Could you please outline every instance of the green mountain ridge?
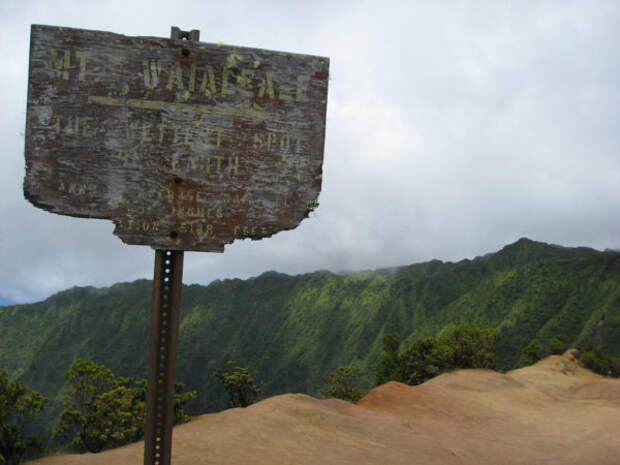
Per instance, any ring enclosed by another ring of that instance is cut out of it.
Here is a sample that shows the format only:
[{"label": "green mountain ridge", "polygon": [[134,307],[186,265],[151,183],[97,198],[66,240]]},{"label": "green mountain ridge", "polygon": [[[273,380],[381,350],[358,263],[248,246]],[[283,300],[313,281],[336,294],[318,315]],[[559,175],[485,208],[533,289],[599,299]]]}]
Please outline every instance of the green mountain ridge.
[{"label": "green mountain ridge", "polygon": [[[227,408],[225,392],[211,373],[231,358],[246,366],[262,384],[265,396],[295,391],[317,396],[327,374],[337,366],[356,361],[362,366],[366,388],[374,381],[374,367],[382,353],[381,338],[384,333],[397,332],[403,337],[403,347],[421,337],[438,334],[446,326],[466,322],[499,329],[497,348],[499,369],[516,368],[522,349],[532,341],[542,342],[559,333],[568,334],[570,346],[580,346],[590,336],[612,355],[620,356],[620,253],[586,248],[568,248],[522,239],[492,254],[456,262],[432,261],[405,266],[343,274],[321,271],[293,276],[271,271],[246,280],[234,279],[218,280],[204,286],[194,284],[183,287],[177,378],[199,394],[193,409],[194,414]],[[78,287],[62,291],[39,303],[0,308],[0,370],[8,370],[10,376],[56,400],[64,383],[63,373],[77,357],[89,358],[110,367],[116,375],[146,377],[150,317],[151,281],[140,280],[104,288]],[[59,409],[54,404],[40,426],[49,426]]]}]

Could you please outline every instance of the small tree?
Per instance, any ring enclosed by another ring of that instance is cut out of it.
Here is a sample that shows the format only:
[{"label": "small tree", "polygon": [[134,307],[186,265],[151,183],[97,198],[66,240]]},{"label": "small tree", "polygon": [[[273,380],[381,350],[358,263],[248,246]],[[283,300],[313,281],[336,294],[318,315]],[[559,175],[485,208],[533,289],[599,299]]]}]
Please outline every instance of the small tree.
[{"label": "small tree", "polygon": [[228,371],[225,372],[218,368],[214,374],[222,383],[229,396],[230,405],[233,407],[246,407],[254,403],[261,391],[260,388],[256,387],[253,379],[247,367],[242,367],[238,366],[236,361],[231,360],[227,362],[228,367]]},{"label": "small tree", "polygon": [[562,354],[566,351],[568,340],[568,336],[563,334],[555,336],[548,340],[547,345],[548,349],[551,354],[558,355]]},{"label": "small tree", "polygon": [[61,412],[59,424],[54,432],[57,437],[66,437],[72,439],[72,445],[81,452],[98,452],[104,449],[109,442],[106,432],[108,425],[112,421],[108,419],[109,413],[107,404],[101,401],[100,396],[110,387],[114,377],[111,370],[90,360],[82,359],[77,359],[64,374],[69,384],[69,388],[65,395],[63,403],[66,408]]},{"label": "small tree", "polygon": [[542,356],[540,348],[536,343],[532,341],[523,349],[519,364],[523,367],[524,366],[528,366],[533,364],[540,360]]},{"label": "small tree", "polygon": [[[175,382],[174,409],[174,425],[190,422],[191,416],[186,413],[186,409],[191,402],[197,397],[197,391],[182,392],[185,390],[185,384],[181,382]],[[145,385],[146,387],[146,380],[144,380]],[[145,396],[146,394],[146,388],[145,390]]]},{"label": "small tree", "polygon": [[356,402],[364,396],[365,391],[357,386],[359,384],[361,371],[359,367],[355,365],[344,365],[329,373],[327,377],[327,383],[322,389],[321,393],[327,398],[336,398],[352,402]]},{"label": "small tree", "polygon": [[450,368],[454,356],[450,348],[446,345],[439,342],[437,338],[431,337],[427,337],[416,341],[402,354],[401,358],[403,369],[403,376],[401,381],[411,385],[418,385],[442,373]]},{"label": "small tree", "polygon": [[400,381],[402,378],[402,368],[399,354],[400,338],[398,334],[385,334],[382,338],[383,352],[384,350],[383,356],[376,366],[375,371],[375,385],[380,385],[392,380],[396,380]]},{"label": "small tree", "polygon": [[48,400],[36,391],[28,392],[26,387],[16,381],[9,382],[7,372],[1,372],[0,377],[0,464],[15,465],[21,462],[26,456],[33,458],[42,452],[42,440],[36,436],[25,438],[22,431],[26,420],[34,413],[42,411]]},{"label": "small tree", "polygon": [[452,359],[449,364],[451,368],[483,368],[494,369],[496,365],[496,357],[494,347],[497,336],[497,329],[481,329],[472,324],[461,324],[447,329],[439,335],[438,340],[439,344],[445,346],[448,351],[452,354]]},{"label": "small tree", "polygon": [[144,434],[144,426],[146,405],[145,401],[146,393],[146,380],[136,381],[129,377],[122,377],[113,381],[110,389],[102,393],[97,397],[90,420],[95,432],[99,434],[98,439],[103,448],[117,447],[140,440]]},{"label": "small tree", "polygon": [[[98,452],[108,448],[117,447],[140,440],[144,435],[144,430],[146,411],[146,392],[147,380],[143,379],[138,380],[128,377],[115,378],[109,369],[90,360],[77,359],[65,374],[70,386],[64,398],[65,409],[61,414],[55,433],[56,437],[65,437],[71,439],[74,447],[81,452]],[[175,425],[189,421],[189,417],[184,410],[188,403],[196,397],[196,391],[183,393],[184,383],[176,383],[174,402]]]}]

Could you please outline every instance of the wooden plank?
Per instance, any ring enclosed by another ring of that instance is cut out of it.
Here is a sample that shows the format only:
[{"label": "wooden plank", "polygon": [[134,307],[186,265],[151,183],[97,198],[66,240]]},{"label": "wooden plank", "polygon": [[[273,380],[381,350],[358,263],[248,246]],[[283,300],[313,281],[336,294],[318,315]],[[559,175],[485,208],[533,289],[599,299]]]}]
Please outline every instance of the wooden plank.
[{"label": "wooden plank", "polygon": [[240,238],[260,239],[297,226],[317,204],[321,186],[329,62],[328,58],[182,40],[146,37],[131,37],[105,32],[32,25],[25,152],[26,158],[25,197],[36,206],[63,215],[111,219],[116,225],[114,233],[126,243],[178,250],[223,251],[224,245]]}]

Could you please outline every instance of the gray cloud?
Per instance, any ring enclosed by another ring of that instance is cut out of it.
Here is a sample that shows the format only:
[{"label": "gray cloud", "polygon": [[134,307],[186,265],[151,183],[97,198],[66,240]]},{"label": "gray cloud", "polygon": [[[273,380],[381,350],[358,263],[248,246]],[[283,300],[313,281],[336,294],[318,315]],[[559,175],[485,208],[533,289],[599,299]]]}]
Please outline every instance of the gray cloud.
[{"label": "gray cloud", "polygon": [[201,40],[330,56],[331,70],[323,188],[318,209],[296,229],[259,242],[241,241],[227,247],[225,254],[186,253],[185,281],[205,283],[217,278],[248,277],[270,269],[297,274],[317,269],[346,270],[392,266],[430,259],[457,260],[490,252],[522,236],[572,246],[620,248],[620,162],[617,123],[620,119],[620,55],[618,51],[620,8],[616,2],[381,2],[312,2],[312,7],[300,2],[179,2],[106,2],[96,6],[70,1],[49,6],[43,1],[2,9],[0,50],[4,58],[0,134],[4,143],[0,176],[0,295],[20,301],[31,301],[73,285],[100,285],[151,276],[153,253],[148,247],[125,246],[113,235],[111,222],[63,217],[37,210],[25,201],[21,193],[29,24],[41,23],[110,31],[132,35],[167,36],[170,25],[201,29]]}]

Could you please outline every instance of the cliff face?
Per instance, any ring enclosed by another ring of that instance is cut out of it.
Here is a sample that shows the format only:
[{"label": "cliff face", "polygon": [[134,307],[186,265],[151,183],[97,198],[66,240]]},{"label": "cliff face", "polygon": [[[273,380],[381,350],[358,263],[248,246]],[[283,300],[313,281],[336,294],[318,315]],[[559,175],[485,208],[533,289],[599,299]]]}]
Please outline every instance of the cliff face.
[{"label": "cliff face", "polygon": [[[434,261],[397,268],[340,275],[322,271],[293,277],[271,271],[253,279],[216,281],[207,286],[184,286],[181,313],[177,378],[199,394],[190,414],[200,414],[228,408],[227,395],[212,372],[230,359],[248,367],[267,397],[291,391],[317,395],[329,372],[339,366],[356,361],[361,366],[366,388],[372,387],[375,367],[382,353],[382,335],[397,331],[404,340],[402,348],[421,337],[435,335],[447,326],[465,322],[498,329],[497,351],[498,367],[504,370],[515,368],[524,347],[532,341],[543,342],[558,334],[567,334],[569,345],[578,346],[589,336],[595,337],[609,354],[620,356],[620,253],[580,248],[570,249],[522,239],[497,252],[456,263]],[[107,366],[118,376],[147,377],[146,363],[150,317],[151,282],[143,280],[102,289],[72,288],[37,304],[0,307],[0,370],[8,370],[10,376],[53,399],[35,431],[44,436],[49,435],[59,413],[58,395],[64,383],[63,374],[77,357],[88,358]]]}]

